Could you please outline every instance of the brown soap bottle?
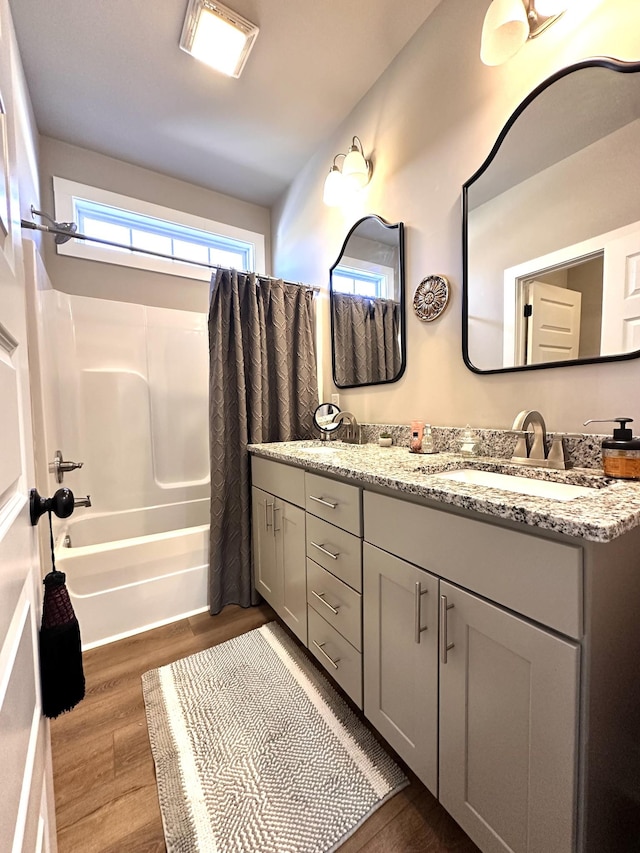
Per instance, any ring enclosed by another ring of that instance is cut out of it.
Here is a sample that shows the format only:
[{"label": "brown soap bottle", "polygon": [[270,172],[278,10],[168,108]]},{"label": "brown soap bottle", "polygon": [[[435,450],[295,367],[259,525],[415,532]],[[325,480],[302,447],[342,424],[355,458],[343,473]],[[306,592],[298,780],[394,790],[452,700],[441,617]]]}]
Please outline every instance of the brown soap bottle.
[{"label": "brown soap bottle", "polygon": [[632,418],[616,417],[618,418],[601,420],[593,419],[586,421],[584,425],[592,423],[619,423],[619,428],[613,430],[613,436],[602,441],[602,462],[605,475],[613,478],[632,479],[640,479],[640,438],[634,438],[631,429],[626,428],[626,424],[633,422]]}]

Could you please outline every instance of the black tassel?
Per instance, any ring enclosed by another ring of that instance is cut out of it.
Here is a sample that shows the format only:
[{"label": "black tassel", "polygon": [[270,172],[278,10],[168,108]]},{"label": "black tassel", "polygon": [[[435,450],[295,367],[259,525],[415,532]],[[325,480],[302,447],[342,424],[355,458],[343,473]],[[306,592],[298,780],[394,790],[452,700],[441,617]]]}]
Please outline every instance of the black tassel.
[{"label": "black tassel", "polygon": [[[65,583],[66,577],[64,573],[56,570],[53,549],[53,536],[51,532],[51,542],[53,569],[44,579],[45,589],[43,607],[43,614],[39,640],[40,664],[43,712],[46,717],[54,718],[71,709],[83,699],[85,694],[85,679],[83,670],[80,631],[78,621],[74,613]],[[49,512],[49,521],[51,526],[51,516]]]}]

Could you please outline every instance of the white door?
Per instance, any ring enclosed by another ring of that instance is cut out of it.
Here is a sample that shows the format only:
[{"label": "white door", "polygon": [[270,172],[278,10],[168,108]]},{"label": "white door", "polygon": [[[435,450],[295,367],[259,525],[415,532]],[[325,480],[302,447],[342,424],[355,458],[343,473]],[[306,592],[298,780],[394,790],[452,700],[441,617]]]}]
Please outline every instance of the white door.
[{"label": "white door", "polygon": [[603,278],[603,302],[601,348],[601,355],[625,353],[640,349],[640,230],[611,241],[605,245]]},{"label": "white door", "polygon": [[52,790],[49,727],[41,712],[38,655],[38,631],[41,603],[41,581],[36,529],[31,526],[29,516],[29,489],[36,484],[30,405],[25,304],[25,281],[23,272],[11,117],[4,114],[0,105],[0,292],[0,757],[2,777],[0,803],[0,850],[15,853],[56,850]]},{"label": "white door", "polygon": [[533,281],[528,284],[529,290],[528,302],[531,307],[527,328],[527,364],[537,364],[552,361],[572,360],[579,358],[580,320],[582,296],[579,292],[537,281]]}]

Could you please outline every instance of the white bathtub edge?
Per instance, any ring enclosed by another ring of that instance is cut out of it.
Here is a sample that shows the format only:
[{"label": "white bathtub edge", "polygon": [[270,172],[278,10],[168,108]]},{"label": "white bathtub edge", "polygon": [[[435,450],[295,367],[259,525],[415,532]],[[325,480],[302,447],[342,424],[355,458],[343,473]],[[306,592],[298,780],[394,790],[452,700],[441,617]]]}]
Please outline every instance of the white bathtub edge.
[{"label": "white bathtub edge", "polygon": [[82,644],[82,651],[84,652],[123,639],[179,621],[208,611],[208,605],[196,609],[152,623],[96,641],[86,644]]}]

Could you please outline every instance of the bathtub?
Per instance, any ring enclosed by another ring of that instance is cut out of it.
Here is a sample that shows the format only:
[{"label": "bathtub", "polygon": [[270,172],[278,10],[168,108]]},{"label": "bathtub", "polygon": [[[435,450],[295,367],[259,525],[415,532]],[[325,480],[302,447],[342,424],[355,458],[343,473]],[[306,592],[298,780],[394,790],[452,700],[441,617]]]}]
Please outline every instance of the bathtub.
[{"label": "bathtub", "polygon": [[81,517],[79,510],[57,534],[55,554],[57,568],[66,573],[66,583],[80,625],[83,649],[90,649],[206,610],[208,578],[209,499],[201,499],[177,504]]}]

